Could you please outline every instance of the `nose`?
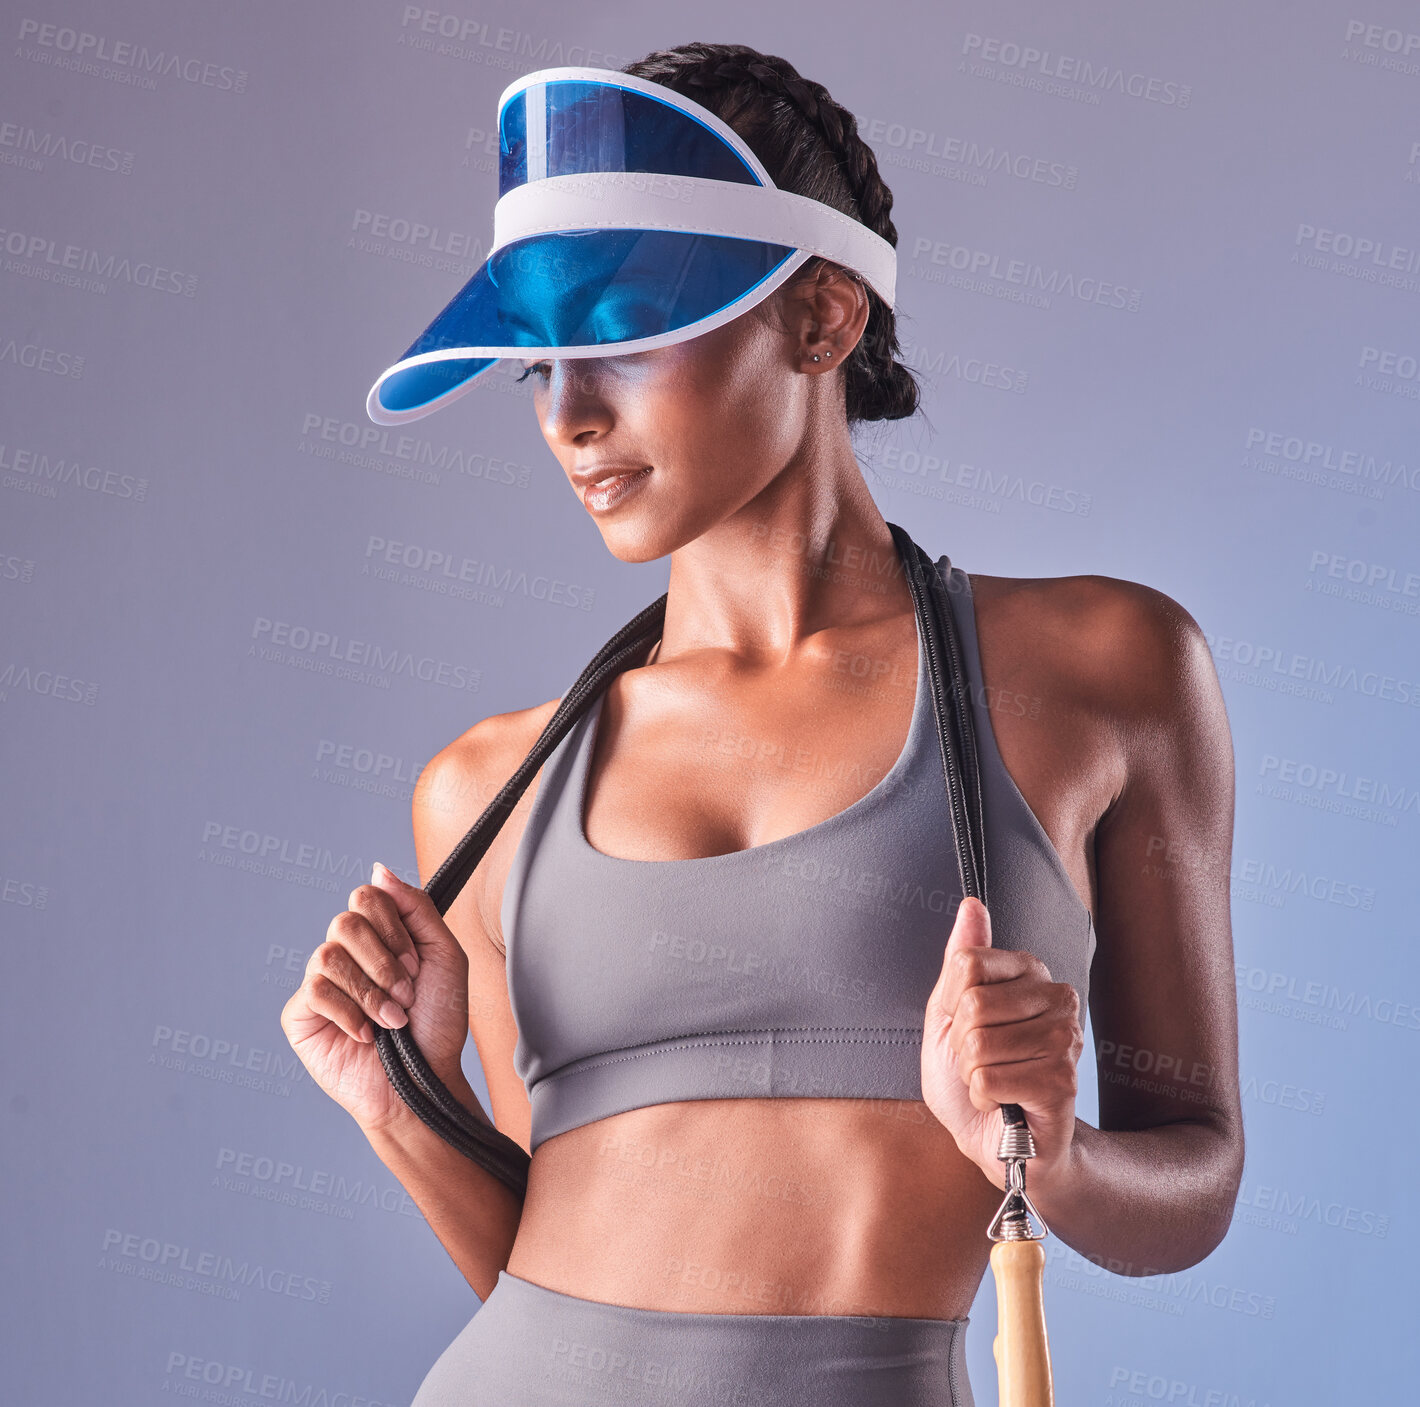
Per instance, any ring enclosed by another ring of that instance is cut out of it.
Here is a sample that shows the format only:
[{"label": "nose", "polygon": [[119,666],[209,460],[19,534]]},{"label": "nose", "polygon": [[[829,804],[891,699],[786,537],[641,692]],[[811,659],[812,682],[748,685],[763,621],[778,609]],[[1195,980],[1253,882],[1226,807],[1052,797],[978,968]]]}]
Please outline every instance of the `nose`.
[{"label": "nose", "polygon": [[571,445],[583,442],[589,435],[603,433],[611,427],[613,417],[602,390],[597,358],[559,358],[551,360],[544,395],[540,399],[539,412],[544,434],[549,440]]}]

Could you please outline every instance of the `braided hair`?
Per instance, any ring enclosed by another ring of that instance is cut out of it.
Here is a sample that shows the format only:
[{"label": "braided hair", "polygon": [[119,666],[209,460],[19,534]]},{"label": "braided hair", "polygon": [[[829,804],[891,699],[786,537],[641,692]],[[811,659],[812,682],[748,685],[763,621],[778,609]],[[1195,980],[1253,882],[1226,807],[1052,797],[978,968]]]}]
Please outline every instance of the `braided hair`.
[{"label": "braided hair", "polygon": [[[875,154],[858,133],[856,117],[833,100],[825,86],[802,77],[788,60],[742,45],[695,42],[655,51],[623,68],[623,72],[658,83],[698,102],[734,129],[756,154],[778,187],[823,202],[867,226],[896,248],[898,236],[890,216],[894,197],[880,175]],[[908,418],[919,408],[920,391],[914,374],[897,359],[899,348],[894,312],[866,282],[862,282],[870,307],[864,333],[840,368],[844,380],[846,416],[849,423]],[[816,256],[806,261],[795,277],[806,277],[828,261]]]}]

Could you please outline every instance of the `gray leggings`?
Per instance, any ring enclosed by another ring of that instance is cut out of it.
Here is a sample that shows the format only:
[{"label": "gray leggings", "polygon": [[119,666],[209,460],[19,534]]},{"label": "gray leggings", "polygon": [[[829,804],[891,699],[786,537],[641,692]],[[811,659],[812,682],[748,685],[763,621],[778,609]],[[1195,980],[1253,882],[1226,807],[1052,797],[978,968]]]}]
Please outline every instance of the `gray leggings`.
[{"label": "gray leggings", "polygon": [[966,1319],[691,1313],[611,1305],[563,1294],[502,1271],[492,1293],[427,1373],[411,1407],[649,1407],[927,1407],[974,1407],[965,1362]]}]

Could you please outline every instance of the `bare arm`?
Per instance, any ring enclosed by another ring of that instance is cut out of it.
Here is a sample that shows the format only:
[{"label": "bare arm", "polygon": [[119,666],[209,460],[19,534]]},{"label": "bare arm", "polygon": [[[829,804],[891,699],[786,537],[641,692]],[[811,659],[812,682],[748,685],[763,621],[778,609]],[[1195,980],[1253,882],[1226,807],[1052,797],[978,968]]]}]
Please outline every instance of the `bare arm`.
[{"label": "bare arm", "polygon": [[[522,1198],[445,1142],[401,1103],[385,1123],[364,1130],[377,1155],[402,1183],[475,1293],[485,1300],[509,1259],[521,1217]],[[488,880],[514,845],[521,828],[510,819],[443,919],[467,962],[467,990],[459,992],[460,1021],[467,1019],[487,1078],[495,1118],[490,1120],[456,1061],[435,1069],[458,1102],[527,1147],[531,1120],[526,1093],[511,1064],[516,1031],[508,1003],[503,955],[488,929],[493,890]],[[419,875],[425,884],[525,755],[554,705],[486,719],[433,758],[422,771],[413,797],[412,814]],[[531,805],[531,787],[516,810]]]},{"label": "bare arm", "polygon": [[[407,1190],[466,1281],[480,1300],[486,1300],[497,1282],[498,1272],[507,1265],[521,1216],[522,1199],[508,1187],[448,1144],[406,1108],[381,1127],[363,1129],[375,1153]],[[442,1076],[451,1093],[470,1110],[482,1109],[472,1089],[462,1076]]]},{"label": "bare arm", "polygon": [[1089,998],[1099,1080],[1099,1128],[1078,1119],[1066,1164],[1041,1176],[1027,1164],[1027,1187],[1054,1234],[1115,1273],[1140,1276],[1177,1270],[1198,1263],[1220,1243],[1230,1224],[1241,1175],[1244,1149],[1237,1066],[1237,1017],[1229,897],[1234,795],[1233,755],[1224,705],[1206,643],[1190,616],[1162,594],[1133,586],[1102,609],[1090,661],[1101,718],[1110,720],[1123,778],[1118,793],[1095,827],[1098,943]]}]

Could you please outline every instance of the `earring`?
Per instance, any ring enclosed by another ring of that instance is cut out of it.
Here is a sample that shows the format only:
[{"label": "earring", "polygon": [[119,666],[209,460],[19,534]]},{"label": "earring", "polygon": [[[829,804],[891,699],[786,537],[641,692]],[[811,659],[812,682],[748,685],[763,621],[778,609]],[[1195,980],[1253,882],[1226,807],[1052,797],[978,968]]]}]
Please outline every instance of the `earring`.
[{"label": "earring", "polygon": [[815,363],[819,362],[821,358],[818,354],[814,354],[812,359]]}]

